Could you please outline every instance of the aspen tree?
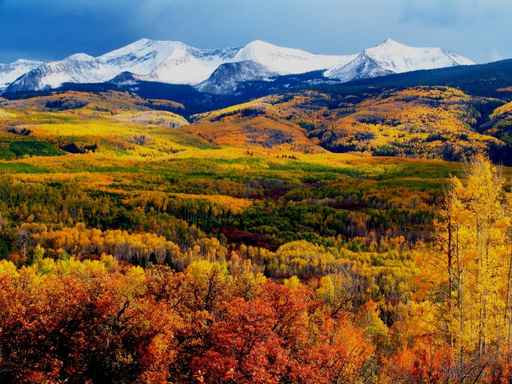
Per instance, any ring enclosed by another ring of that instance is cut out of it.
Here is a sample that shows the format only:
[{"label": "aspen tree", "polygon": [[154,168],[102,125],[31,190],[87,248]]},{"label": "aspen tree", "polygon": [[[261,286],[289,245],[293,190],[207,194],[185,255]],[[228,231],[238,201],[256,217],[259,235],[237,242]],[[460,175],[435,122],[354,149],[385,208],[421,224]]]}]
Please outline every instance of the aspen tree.
[{"label": "aspen tree", "polygon": [[448,294],[444,309],[451,344],[456,348],[459,370],[463,372],[468,357],[474,357],[479,364],[489,357],[497,355],[503,348],[502,341],[506,340],[508,349],[510,345],[509,333],[511,317],[511,295],[510,291],[511,267],[509,245],[509,231],[511,223],[508,214],[502,179],[497,170],[489,161],[478,156],[468,167],[467,174],[464,181],[454,177],[451,181],[445,212],[445,225],[438,235],[438,241],[444,242],[445,261]]}]

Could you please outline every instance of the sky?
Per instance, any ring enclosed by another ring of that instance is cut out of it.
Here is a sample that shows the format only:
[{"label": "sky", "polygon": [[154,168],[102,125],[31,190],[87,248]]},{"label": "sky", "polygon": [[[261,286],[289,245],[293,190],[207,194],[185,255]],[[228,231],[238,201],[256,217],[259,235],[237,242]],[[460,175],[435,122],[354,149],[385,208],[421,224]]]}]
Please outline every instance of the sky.
[{"label": "sky", "polygon": [[355,53],[381,42],[389,37],[412,46],[438,46],[464,55],[478,62],[488,62],[512,57],[512,47],[510,35],[510,21],[512,17],[512,0],[0,0],[0,62],[9,62],[19,58],[51,60],[61,59],[73,53],[82,52],[96,56],[144,37],[163,40],[178,40],[200,48],[238,47],[257,39],[288,47],[301,48],[316,53],[343,54]]}]

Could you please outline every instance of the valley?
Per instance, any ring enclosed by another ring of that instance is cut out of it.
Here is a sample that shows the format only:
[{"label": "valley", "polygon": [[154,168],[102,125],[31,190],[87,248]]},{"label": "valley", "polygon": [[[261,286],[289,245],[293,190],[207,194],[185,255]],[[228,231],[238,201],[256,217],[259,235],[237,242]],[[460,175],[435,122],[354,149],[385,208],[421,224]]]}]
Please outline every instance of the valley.
[{"label": "valley", "polygon": [[179,43],[143,40],[97,58],[81,54],[30,69],[5,88],[0,100],[0,383],[236,383],[363,384],[506,383],[510,375],[512,311],[510,284],[510,200],[512,168],[512,66],[510,61],[476,65],[463,57],[434,48],[411,48],[391,40],[360,54],[347,56],[317,55],[256,41],[240,49],[198,50]]}]

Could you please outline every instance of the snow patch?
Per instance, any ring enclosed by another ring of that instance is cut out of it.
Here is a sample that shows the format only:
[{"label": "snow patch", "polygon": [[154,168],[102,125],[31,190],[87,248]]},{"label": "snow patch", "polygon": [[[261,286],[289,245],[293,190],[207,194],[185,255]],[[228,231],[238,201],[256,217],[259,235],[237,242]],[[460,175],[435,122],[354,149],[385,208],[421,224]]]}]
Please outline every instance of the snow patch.
[{"label": "snow patch", "polygon": [[419,70],[425,70],[441,68],[462,65],[471,65],[476,63],[460,55],[447,52],[440,48],[420,48],[408,46],[391,39],[388,39],[381,44],[365,50],[361,53],[352,61],[344,65],[338,65],[331,68],[324,73],[326,77],[346,82],[353,80],[365,78],[371,78],[388,74],[409,72]]}]

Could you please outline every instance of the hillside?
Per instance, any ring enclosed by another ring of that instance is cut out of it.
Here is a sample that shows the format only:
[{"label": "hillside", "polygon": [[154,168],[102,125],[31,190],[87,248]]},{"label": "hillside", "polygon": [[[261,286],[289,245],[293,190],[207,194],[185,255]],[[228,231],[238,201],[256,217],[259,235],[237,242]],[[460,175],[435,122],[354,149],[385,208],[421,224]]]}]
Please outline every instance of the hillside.
[{"label": "hillside", "polygon": [[[327,151],[306,135],[308,131],[299,124],[306,112],[303,108],[306,98],[290,98],[274,97],[194,117],[190,124],[184,118],[165,111],[150,110],[145,100],[122,93],[89,94],[69,93],[61,95],[2,102],[0,106],[0,140],[1,146],[0,173],[4,176],[13,177],[22,184],[34,182],[46,185],[72,185],[77,182],[84,189],[108,194],[114,193],[127,202],[146,191],[170,193],[185,204],[189,202],[210,202],[221,207],[241,206],[246,217],[224,215],[221,210],[212,222],[196,221],[202,229],[223,235],[235,242],[242,238],[251,243],[274,248],[282,244],[282,239],[302,239],[301,231],[317,238],[317,217],[309,224],[294,222],[293,216],[305,209],[315,216],[326,209],[341,220],[357,222],[366,216],[356,229],[346,229],[349,237],[357,236],[368,225],[378,231],[406,233],[393,224],[374,227],[373,220],[396,209],[421,209],[426,220],[432,211],[424,204],[437,196],[441,184],[451,171],[457,172],[459,165],[434,161],[376,158],[363,154],[336,154]],[[321,232],[326,241],[341,230],[333,220]],[[265,227],[278,218],[273,215],[286,217],[275,230]],[[396,200],[391,196],[399,190],[410,195],[410,199]],[[190,213],[178,204],[176,213],[186,218]],[[274,214],[264,206],[273,200],[278,210]],[[424,236],[423,229],[417,228],[419,232],[412,236]],[[418,206],[418,192],[425,202]],[[284,202],[289,206],[286,210],[279,205]],[[321,97],[310,95],[318,103]],[[361,195],[361,182],[366,191]],[[242,228],[237,220],[245,221]],[[389,197],[395,203],[385,202]],[[298,114],[290,119],[290,113]]]},{"label": "hillside", "polygon": [[[510,142],[507,136],[510,114],[505,100],[476,96],[449,87],[416,87],[399,90],[386,90],[363,97],[350,94],[309,91],[291,91],[282,95],[269,96],[207,112],[192,114],[198,99],[187,105],[187,96],[174,101],[145,97],[113,89],[94,93],[73,91],[23,99],[5,100],[2,104],[5,110],[15,114],[13,118],[4,122],[4,126],[11,124],[13,133],[20,127],[30,128],[33,138],[47,138],[55,145],[84,144],[124,151],[142,150],[149,151],[157,150],[157,143],[170,134],[184,141],[192,139],[212,145],[273,148],[302,152],[359,152],[379,156],[391,156],[463,160],[477,153],[486,153],[497,162],[509,164]],[[66,117],[59,127],[53,123],[51,129],[61,135],[58,139],[42,134],[50,125],[38,129],[34,123],[51,117],[61,119],[60,114]],[[111,126],[110,133],[118,139],[107,140],[93,136],[97,126]],[[149,136],[153,142],[143,140],[143,145],[134,146],[135,136]],[[78,118],[90,128],[79,127],[82,134],[73,131]],[[174,132],[156,131],[156,127],[160,129],[185,127]]]},{"label": "hillside", "polygon": [[[194,115],[179,115],[188,107],[176,101],[149,99],[125,91],[67,92],[14,100],[0,99],[0,289],[0,336],[17,342],[2,344],[1,366],[9,356],[8,370],[0,370],[0,382],[55,380],[106,382],[131,382],[139,376],[189,383],[192,376],[213,383],[225,383],[226,373],[247,384],[263,371],[285,382],[292,374],[308,384],[331,384],[343,377],[350,382],[393,382],[417,375],[418,359],[426,358],[440,376],[444,374],[450,346],[444,337],[445,321],[437,319],[440,311],[450,314],[445,254],[450,231],[462,228],[456,244],[475,279],[463,286],[467,292],[481,272],[490,277],[485,288],[506,286],[508,266],[495,260],[508,260],[510,223],[505,215],[510,187],[510,167],[499,172],[480,157],[469,166],[430,157],[446,157],[443,148],[451,144],[460,157],[506,142],[511,103],[471,95],[447,87],[413,87],[363,98],[313,91],[289,92]],[[489,264],[477,269],[482,222],[489,237]],[[501,291],[489,318],[503,319],[504,295]],[[464,308],[481,308],[483,302],[466,293]],[[465,321],[478,325],[481,311],[469,312]],[[428,356],[433,349],[443,364],[436,368]],[[464,340],[469,349],[479,344],[476,336]],[[244,369],[233,370],[231,361],[244,361]],[[496,358],[487,375],[501,371]],[[448,224],[444,207],[456,208]],[[402,150],[390,157],[382,148]],[[478,361],[467,355],[471,370]],[[251,366],[253,357],[266,368]]]},{"label": "hillside", "polygon": [[[421,87],[381,93],[361,100],[357,97],[315,92],[291,93],[285,96],[268,97],[220,110],[193,116],[194,124],[191,128],[196,134],[214,143],[238,144],[257,143],[247,137],[252,133],[259,132],[257,127],[264,125],[275,130],[277,143],[280,131],[282,140],[296,140],[297,135],[306,136],[310,144],[335,152],[362,152],[380,156],[397,156],[459,160],[471,157],[474,153],[487,153],[500,162],[506,161],[510,152],[508,144],[498,132],[486,129],[492,119],[496,125],[508,116],[497,112],[492,118],[493,109],[500,107],[504,102],[496,99],[473,97],[457,89],[441,87]],[[289,134],[293,130],[295,136]],[[303,144],[302,138],[298,143]]]},{"label": "hillside", "polygon": [[381,92],[386,89],[392,89],[413,87],[420,86],[445,86],[458,88],[471,95],[488,97],[503,98],[509,100],[512,98],[512,93],[509,88],[512,84],[512,60],[504,60],[493,63],[469,66],[463,66],[430,70],[417,71],[400,74],[395,74],[373,79],[364,79],[341,85],[336,85],[325,89],[321,86],[319,87],[331,93],[347,94],[355,94],[359,95],[367,93]]},{"label": "hillside", "polygon": [[173,104],[168,102],[149,101],[124,93],[105,93],[95,94],[75,92],[32,98],[31,99],[0,102],[0,141],[3,148],[0,157],[6,159],[43,155],[49,153],[54,155],[95,153],[135,155],[151,157],[180,151],[184,142],[202,143],[200,139],[183,133],[176,129],[188,124],[187,120],[181,116],[170,112],[151,109],[158,102],[158,107],[165,106],[179,109],[179,104]]}]

